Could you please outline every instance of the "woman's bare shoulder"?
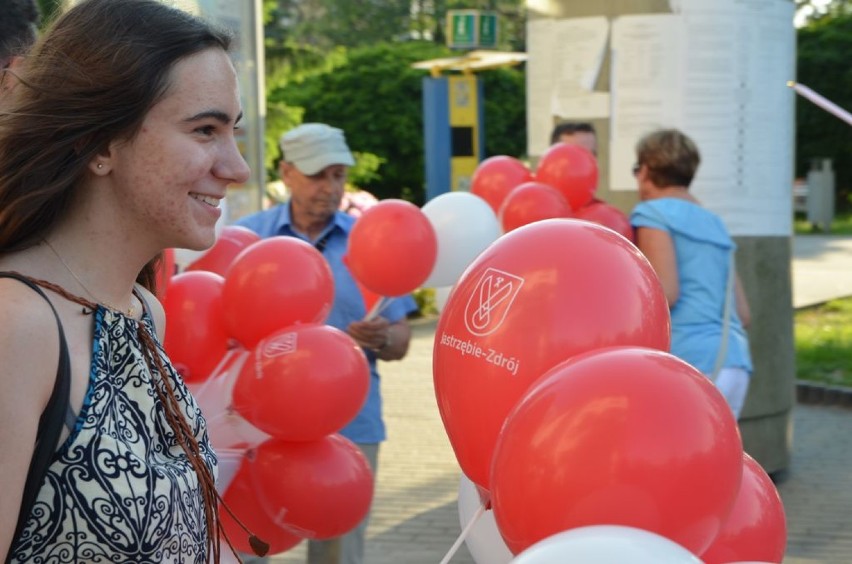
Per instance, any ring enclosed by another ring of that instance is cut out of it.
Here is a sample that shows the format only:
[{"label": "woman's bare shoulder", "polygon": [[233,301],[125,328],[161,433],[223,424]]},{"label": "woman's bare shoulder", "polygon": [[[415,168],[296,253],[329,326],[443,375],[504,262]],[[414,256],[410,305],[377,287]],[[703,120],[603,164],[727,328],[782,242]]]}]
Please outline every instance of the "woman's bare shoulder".
[{"label": "woman's bare shoulder", "polygon": [[7,397],[11,394],[27,401],[27,397],[43,399],[45,404],[55,380],[59,349],[59,333],[56,319],[50,305],[43,297],[20,281],[8,278],[0,278],[0,353],[0,395]]}]

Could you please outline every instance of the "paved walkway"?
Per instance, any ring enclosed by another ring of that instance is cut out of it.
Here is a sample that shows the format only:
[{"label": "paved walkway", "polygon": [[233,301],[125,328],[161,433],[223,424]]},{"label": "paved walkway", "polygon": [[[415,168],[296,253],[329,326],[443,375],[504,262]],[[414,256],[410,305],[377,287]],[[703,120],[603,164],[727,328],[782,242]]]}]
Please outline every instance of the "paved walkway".
[{"label": "paved walkway", "polygon": [[[367,564],[438,564],[460,533],[457,505],[457,491],[460,473],[437,410],[431,376],[431,360],[435,322],[416,323],[410,355],[404,362],[386,363],[381,366],[389,440],[382,447],[373,516],[368,533]],[[778,486],[787,512],[789,544],[784,564],[852,563],[852,426],[852,409],[798,404],[794,411],[794,434],[792,458],[787,478]],[[809,237],[795,240],[793,273],[797,307],[852,293],[852,239]],[[271,562],[293,564],[305,562],[304,543],[289,552],[274,558]],[[463,545],[450,563],[469,564],[475,562]]]},{"label": "paved walkway", "polygon": [[852,295],[852,237],[809,235],[793,237],[792,249],[793,261],[791,266],[793,286],[793,305],[797,308],[804,307],[824,302],[831,298]]}]

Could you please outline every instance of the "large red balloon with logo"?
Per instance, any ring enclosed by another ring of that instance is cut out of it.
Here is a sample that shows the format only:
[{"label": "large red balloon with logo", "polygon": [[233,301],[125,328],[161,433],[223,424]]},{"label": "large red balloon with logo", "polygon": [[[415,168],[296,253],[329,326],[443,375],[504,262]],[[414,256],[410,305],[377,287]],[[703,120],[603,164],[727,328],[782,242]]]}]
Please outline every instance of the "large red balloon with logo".
[{"label": "large red balloon with logo", "polygon": [[327,539],[343,535],[363,520],[369,509],[373,492],[373,476],[368,460],[356,445],[344,437],[334,434],[314,441],[302,442],[288,442],[275,439],[263,443],[249,461],[252,478],[266,512],[273,517],[276,524],[292,533],[311,539]]},{"label": "large red balloon with logo", "polygon": [[531,181],[520,185],[512,190],[505,199],[500,209],[499,216],[504,233],[525,225],[546,219],[563,218],[570,218],[573,213],[568,202],[562,194],[553,187],[539,182]]},{"label": "large red balloon with logo", "polygon": [[[282,553],[297,545],[303,538],[277,525],[272,517],[266,513],[260,501],[249,471],[248,465],[244,462],[223,496],[224,501],[230,509],[249,531],[260,539],[269,544],[269,555]],[[249,542],[249,534],[233,519],[228,511],[220,507],[220,514],[222,525],[234,548],[246,554],[252,554],[253,550]]]},{"label": "large red balloon with logo", "polygon": [[223,292],[225,321],[228,332],[246,348],[253,348],[260,340],[278,330],[299,323],[319,323],[325,320],[331,308],[334,295],[333,277],[329,266],[322,254],[310,244],[294,237],[276,236],[256,242],[239,254],[228,269]]},{"label": "large red balloon with logo", "polygon": [[732,562],[756,561],[763,562],[782,562],[787,542],[787,534],[785,513],[782,501],[772,480],[758,462],[744,452],[742,482],[732,510],[723,524],[722,529],[708,549],[700,557],[707,564],[722,564]]},{"label": "large red balloon with logo", "polygon": [[241,226],[229,225],[222,228],[213,246],[185,269],[188,271],[201,270],[213,272],[224,276],[234,259],[246,248],[260,240],[260,236],[251,230]]},{"label": "large red balloon with logo", "polygon": [[165,333],[164,347],[176,369],[186,382],[200,382],[207,378],[222,359],[228,348],[229,337],[225,326],[223,314],[223,298],[224,280],[220,275],[210,272],[199,271],[182,273],[171,278],[163,305],[165,311],[168,329]]},{"label": "large red balloon with logo", "polygon": [[352,420],[364,404],[370,384],[369,366],[362,349],[344,332],[328,325],[301,325],[280,330],[259,342],[238,376],[233,389],[233,407],[248,421],[266,433],[285,440],[314,440],[339,430]]},{"label": "large red balloon with logo", "polygon": [[485,200],[491,207],[497,215],[503,202],[512,189],[522,184],[533,180],[533,175],[526,165],[519,160],[509,156],[499,155],[487,158],[480,163],[475,170],[472,178],[470,192]]},{"label": "large red balloon with logo", "polygon": [[390,199],[381,201],[365,210],[350,232],[347,248],[347,263],[354,278],[370,291],[381,296],[402,296],[418,288],[430,275],[437,257],[437,237],[431,223],[418,207],[404,200]]},{"label": "large red balloon with logo", "polygon": [[590,202],[594,196],[598,180],[598,173],[597,162],[593,154],[585,148],[578,145],[561,142],[553,145],[542,156],[535,171],[535,180],[552,186],[559,190],[567,199],[573,210],[577,210]]},{"label": "large red balloon with logo", "polygon": [[502,236],[475,259],[456,284],[438,321],[433,356],[433,375],[439,410],[451,443],[464,473],[474,482],[488,489],[491,458],[497,437],[507,415],[531,384],[548,370],[568,358],[587,351],[615,345],[635,345],[668,351],[670,327],[668,306],[660,283],[650,264],[633,245],[610,230],[592,223],[570,219],[550,219],[527,225]]},{"label": "large red balloon with logo", "polygon": [[625,237],[632,242],[634,242],[634,232],[628,217],[619,209],[605,202],[598,200],[593,200],[588,204],[574,212],[573,216],[576,218],[594,222],[609,228]]},{"label": "large red balloon with logo", "polygon": [[562,530],[595,525],[622,525],[655,532],[698,554],[712,543],[733,505],[742,475],[742,444],[735,419],[724,397],[702,373],[669,353],[644,348],[615,347],[575,357],[550,370],[527,392],[507,418],[495,450],[491,470],[492,502],[498,527],[509,548],[516,553]]}]

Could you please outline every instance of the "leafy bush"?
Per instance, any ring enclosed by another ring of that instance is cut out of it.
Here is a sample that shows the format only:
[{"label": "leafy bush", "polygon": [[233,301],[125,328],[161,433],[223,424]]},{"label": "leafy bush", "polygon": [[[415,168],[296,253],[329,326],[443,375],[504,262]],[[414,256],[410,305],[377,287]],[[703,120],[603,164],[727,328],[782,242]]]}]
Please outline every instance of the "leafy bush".
[{"label": "leafy bush", "polygon": [[[841,14],[817,19],[798,31],[798,81],[808,86],[842,107],[852,110],[852,67],[849,63],[849,55],[852,51],[852,14]],[[797,126],[796,141],[797,151],[796,176],[804,176],[810,168],[810,160],[814,158],[832,158],[836,176],[836,202],[838,209],[849,210],[852,191],[852,161],[848,157],[852,152],[852,127],[804,98],[798,97],[796,104]]]},{"label": "leafy bush", "polygon": [[[363,186],[381,199],[403,197],[421,205],[425,198],[422,86],[426,71],[411,68],[412,63],[429,59],[459,55],[444,47],[427,42],[402,43],[387,43],[354,49],[345,57],[319,71],[293,78],[271,92],[268,99],[291,108],[304,108],[302,122],[322,122],[342,128],[353,151],[375,155],[382,162],[380,167]],[[481,73],[485,90],[485,114],[486,156],[493,154],[523,155],[526,143],[524,77],[520,69],[501,69]]]}]

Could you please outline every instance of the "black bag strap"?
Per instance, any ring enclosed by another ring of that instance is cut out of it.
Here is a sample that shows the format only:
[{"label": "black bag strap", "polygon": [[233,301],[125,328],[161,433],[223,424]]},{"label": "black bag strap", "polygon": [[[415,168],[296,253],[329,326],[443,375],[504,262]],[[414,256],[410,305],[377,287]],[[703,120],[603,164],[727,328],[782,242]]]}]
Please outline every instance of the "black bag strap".
[{"label": "black bag strap", "polygon": [[44,298],[52,309],[58,325],[60,346],[59,361],[54,389],[39,420],[35,447],[28,472],[14,536],[15,541],[19,538],[28,519],[49,466],[56,451],[69,404],[71,367],[68,348],[60,318],[52,303],[41,289],[34,283],[22,275],[12,272],[0,272],[0,278],[14,278],[28,286]]}]

